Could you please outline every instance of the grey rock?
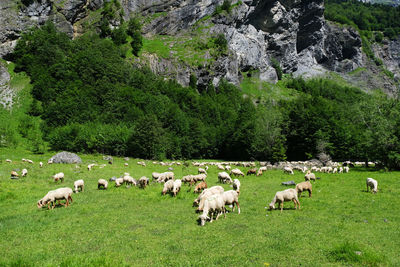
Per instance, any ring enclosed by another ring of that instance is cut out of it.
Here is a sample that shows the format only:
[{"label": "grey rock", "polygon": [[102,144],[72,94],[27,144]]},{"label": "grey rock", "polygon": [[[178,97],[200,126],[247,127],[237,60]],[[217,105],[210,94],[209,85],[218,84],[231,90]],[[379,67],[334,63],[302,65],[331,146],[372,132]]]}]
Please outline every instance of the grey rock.
[{"label": "grey rock", "polygon": [[286,182],[282,182],[282,185],[288,186],[295,185],[297,184],[293,181],[288,181]]},{"label": "grey rock", "polygon": [[82,162],[81,158],[77,155],[73,153],[64,151],[57,154],[50,158],[50,160],[54,163],[58,163],[73,164],[77,164],[82,163]]},{"label": "grey rock", "polygon": [[110,178],[109,181],[114,181],[118,178],[114,176]]},{"label": "grey rock", "polygon": [[10,88],[10,75],[8,72],[7,68],[1,63],[0,64],[0,105],[1,105],[6,109],[11,109],[13,104],[13,99],[15,95],[14,91]]},{"label": "grey rock", "polygon": [[168,171],[173,171],[174,170],[171,166],[170,168],[169,166]]},{"label": "grey rock", "polygon": [[125,162],[126,161],[129,161],[130,160],[129,157],[124,157]]},{"label": "grey rock", "polygon": [[111,156],[103,156],[103,160],[110,161],[114,160],[113,159],[113,157]]}]

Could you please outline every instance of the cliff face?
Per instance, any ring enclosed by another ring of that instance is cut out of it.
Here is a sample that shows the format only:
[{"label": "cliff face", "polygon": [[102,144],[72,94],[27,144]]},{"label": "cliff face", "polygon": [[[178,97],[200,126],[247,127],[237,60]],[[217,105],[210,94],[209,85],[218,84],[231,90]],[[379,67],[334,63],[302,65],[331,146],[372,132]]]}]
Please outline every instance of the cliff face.
[{"label": "cliff face", "polygon": [[[228,41],[229,54],[218,58],[208,69],[191,67],[180,62],[168,62],[168,60],[159,60],[156,55],[146,55],[147,62],[154,71],[162,74],[171,75],[184,85],[188,85],[190,73],[196,73],[201,86],[211,82],[216,84],[223,78],[236,84],[240,82],[242,71],[259,70],[258,74],[261,80],[276,82],[277,78],[275,70],[272,66],[271,59],[276,59],[280,64],[284,72],[309,77],[332,71],[340,73],[348,73],[367,64],[361,50],[361,39],[357,32],[347,27],[339,27],[326,22],[323,16],[324,9],[323,0],[247,0],[237,3],[232,0],[233,7],[230,13],[214,14],[216,8],[222,4],[224,0],[203,0],[199,1],[187,0],[120,0],[126,18],[139,14],[145,17],[153,17],[143,26],[143,33],[148,36],[157,35],[178,35],[182,32],[187,31],[200,20],[209,19],[209,33],[223,33]],[[79,33],[79,23],[91,12],[103,7],[103,0],[37,0],[27,7],[18,5],[12,0],[3,0],[0,4],[0,56],[4,57],[11,51],[21,33],[32,26],[41,24],[48,20],[54,21],[58,28],[73,37]],[[395,51],[397,46],[388,44],[390,53],[382,52],[382,58],[395,73],[400,73],[399,59]]]}]

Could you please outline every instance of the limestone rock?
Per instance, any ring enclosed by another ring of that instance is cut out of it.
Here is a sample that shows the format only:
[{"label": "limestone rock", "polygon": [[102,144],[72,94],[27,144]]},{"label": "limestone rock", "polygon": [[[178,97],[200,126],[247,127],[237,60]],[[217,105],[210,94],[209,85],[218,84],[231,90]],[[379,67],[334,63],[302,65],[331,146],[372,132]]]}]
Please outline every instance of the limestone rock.
[{"label": "limestone rock", "polygon": [[82,163],[82,162],[81,158],[77,155],[73,153],[64,151],[55,155],[48,160],[52,161],[54,163],[58,163],[73,164],[77,164]]}]

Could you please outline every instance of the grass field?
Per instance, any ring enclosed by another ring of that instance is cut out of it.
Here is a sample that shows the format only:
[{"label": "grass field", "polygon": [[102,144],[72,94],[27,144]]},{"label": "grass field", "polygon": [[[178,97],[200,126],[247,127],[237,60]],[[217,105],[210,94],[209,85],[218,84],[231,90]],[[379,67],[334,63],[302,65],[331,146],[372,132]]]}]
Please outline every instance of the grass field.
[{"label": "grass field", "polygon": [[[39,161],[46,162],[51,155],[33,155],[28,152],[0,149],[0,266],[161,266],[335,266],[400,266],[399,246],[400,242],[400,172],[370,172],[363,169],[353,169],[347,174],[318,174],[322,178],[313,184],[313,198],[308,198],[305,193],[300,200],[302,210],[294,210],[293,203],[286,203],[282,215],[278,210],[268,211],[264,208],[272,199],[276,191],[285,189],[280,183],[288,180],[303,181],[303,174],[297,171],[294,176],[284,174],[280,171],[269,171],[260,177],[245,177],[240,179],[242,185],[240,197],[241,214],[228,213],[226,219],[222,218],[201,228],[196,221],[198,216],[191,204],[196,195],[185,186],[177,197],[161,196],[162,184],[153,184],[144,190],[138,188],[114,187],[112,182],[107,191],[97,191],[97,179],[102,178],[107,179],[128,172],[136,179],[144,175],[150,178],[153,171],[164,171],[168,168],[147,162],[147,167],[137,166],[137,160],[131,159],[128,167],[123,167],[123,158],[114,158],[114,164],[88,171],[86,167],[89,163],[105,163],[100,155],[81,155],[83,162],[79,169],[74,165],[49,165],[39,168]],[[85,192],[73,195],[73,203],[68,208],[58,207],[53,210],[37,209],[36,202],[50,190],[64,186],[73,187],[73,182],[78,179],[85,179]],[[366,192],[365,177],[373,177],[379,181],[379,192],[375,195]],[[196,167],[173,166],[175,174],[179,179],[182,175],[196,173]],[[10,170],[28,168],[28,177],[17,180],[10,180]],[[207,183],[211,186],[217,184],[217,167],[210,167]],[[66,177],[63,185],[52,182],[51,175],[63,171]],[[21,158],[33,159],[34,164],[22,163]],[[14,161],[10,164],[5,162],[6,157]],[[222,185],[227,191],[230,185]]]}]

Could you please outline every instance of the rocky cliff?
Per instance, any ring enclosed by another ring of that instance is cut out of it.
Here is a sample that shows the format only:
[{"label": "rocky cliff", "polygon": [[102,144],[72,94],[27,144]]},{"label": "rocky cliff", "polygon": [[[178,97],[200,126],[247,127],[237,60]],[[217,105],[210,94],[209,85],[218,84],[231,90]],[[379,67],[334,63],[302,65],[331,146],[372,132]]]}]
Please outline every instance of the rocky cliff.
[{"label": "rocky cliff", "polygon": [[[242,73],[257,69],[257,74],[261,80],[275,82],[278,78],[270,60],[274,59],[278,61],[284,72],[309,77],[333,71],[344,75],[367,65],[368,61],[361,51],[361,39],[358,33],[350,28],[337,26],[326,22],[323,15],[324,5],[322,0],[256,0],[232,1],[232,8],[227,12],[215,12],[218,6],[222,6],[223,0],[120,0],[125,19],[139,15],[146,18],[142,33],[149,38],[158,35],[182,36],[200,22],[206,23],[208,35],[223,33],[228,41],[229,52],[221,56],[206,66],[194,66],[178,60],[162,58],[155,54],[145,54],[137,63],[148,64],[153,71],[176,79],[183,85],[188,85],[190,74],[195,73],[201,86],[212,82],[216,84],[223,78],[235,84],[240,83]],[[12,0],[2,0],[0,4],[0,56],[5,57],[11,52],[20,34],[32,26],[41,24],[48,20],[54,21],[58,28],[73,37],[82,32],[82,21],[87,20],[90,14],[103,7],[103,0],[31,0],[27,6]],[[400,73],[398,53],[399,45],[391,43],[376,49],[390,70],[395,73]],[[386,90],[396,91],[396,83],[392,81]]]}]

